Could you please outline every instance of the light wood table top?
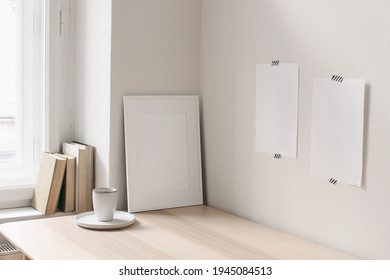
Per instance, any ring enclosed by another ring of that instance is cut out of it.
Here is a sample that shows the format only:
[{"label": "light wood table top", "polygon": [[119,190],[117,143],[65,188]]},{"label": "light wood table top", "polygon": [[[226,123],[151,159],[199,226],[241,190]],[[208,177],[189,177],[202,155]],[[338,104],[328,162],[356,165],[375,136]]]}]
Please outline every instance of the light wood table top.
[{"label": "light wood table top", "polygon": [[74,216],[61,217],[1,224],[0,229],[4,236],[21,249],[28,258],[45,260],[52,259],[91,259],[136,259],[140,260],[151,259],[245,259],[353,259],[354,257],[244,219],[206,206],[195,206],[173,209],[136,213],[136,223],[126,228],[115,230],[92,230],[79,227],[74,220]]}]

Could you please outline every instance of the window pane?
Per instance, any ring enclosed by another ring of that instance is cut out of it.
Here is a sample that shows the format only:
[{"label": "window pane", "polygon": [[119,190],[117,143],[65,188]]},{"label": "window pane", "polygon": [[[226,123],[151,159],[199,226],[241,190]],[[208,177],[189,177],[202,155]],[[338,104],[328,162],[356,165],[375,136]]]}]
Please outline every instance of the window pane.
[{"label": "window pane", "polygon": [[41,31],[44,27],[42,14],[43,0],[0,0],[0,189],[16,185],[33,183],[34,177],[35,158],[39,160],[34,153],[41,149],[40,145],[41,129],[40,124],[42,120],[39,118],[40,106],[44,96],[40,86],[43,71],[41,67],[44,56],[44,39]]},{"label": "window pane", "polygon": [[16,5],[15,0],[0,0],[0,36],[1,40],[0,49],[0,162],[12,161],[16,160],[16,145],[17,141],[16,128],[16,115],[17,89],[16,85],[17,73],[17,26]]}]

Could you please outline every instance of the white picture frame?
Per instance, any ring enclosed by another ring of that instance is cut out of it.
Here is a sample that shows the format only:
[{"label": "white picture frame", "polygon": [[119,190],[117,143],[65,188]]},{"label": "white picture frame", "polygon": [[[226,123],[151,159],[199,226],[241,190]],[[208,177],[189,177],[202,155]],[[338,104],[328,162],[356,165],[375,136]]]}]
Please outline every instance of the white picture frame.
[{"label": "white picture frame", "polygon": [[178,207],[203,204],[200,139],[199,108],[199,101],[197,96],[124,96],[124,115],[126,162],[127,193],[128,211],[135,212]]}]

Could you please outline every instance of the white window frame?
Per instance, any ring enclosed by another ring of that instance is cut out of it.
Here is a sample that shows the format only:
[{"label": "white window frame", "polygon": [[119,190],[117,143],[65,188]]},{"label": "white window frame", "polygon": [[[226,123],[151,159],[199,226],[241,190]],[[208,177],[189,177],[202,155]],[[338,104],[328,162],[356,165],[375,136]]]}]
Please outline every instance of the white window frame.
[{"label": "white window frame", "polygon": [[[40,0],[26,1],[16,0],[17,11],[17,53],[18,57],[17,66],[17,92],[16,131],[17,135],[16,154],[16,160],[11,162],[4,162],[0,164],[0,175],[2,180],[1,185],[12,185],[29,184],[33,183],[34,173],[34,160],[36,160],[34,153],[36,149],[35,145],[39,145],[37,134],[40,130],[39,125],[39,113],[42,107],[38,100],[42,100],[40,87],[42,83],[38,79],[41,75],[42,70],[40,64],[42,52],[41,50],[42,32],[40,32]],[[39,67],[36,66],[38,62]]]},{"label": "white window frame", "polygon": [[[0,186],[0,209],[17,207],[30,206],[34,188],[35,179],[39,166],[41,151],[59,151],[60,143],[72,136],[73,130],[69,129],[73,127],[73,116],[68,116],[63,120],[64,111],[61,107],[73,106],[73,81],[71,73],[72,66],[72,33],[71,8],[74,0],[24,0],[34,6],[34,12],[24,24],[28,26],[34,34],[34,47],[40,49],[35,55],[31,65],[40,61],[39,71],[34,67],[34,75],[29,82],[39,94],[24,103],[26,105],[33,103],[33,112],[39,125],[30,125],[26,127],[33,136],[30,143],[25,147],[32,152],[28,156],[32,156],[33,168],[29,167],[33,175],[28,178],[19,177],[13,184]],[[43,40],[38,40],[38,36],[44,36]],[[64,104],[64,97],[67,100]],[[63,130],[62,127],[69,127]],[[35,79],[35,83],[31,82]]]},{"label": "white window frame", "polygon": [[43,23],[43,2],[40,0],[16,0],[17,22],[17,53],[18,57],[17,66],[17,96],[16,129],[17,133],[16,160],[12,162],[5,162],[0,165],[0,175],[2,179],[0,189],[0,208],[26,206],[29,202],[29,196],[32,196],[33,185],[35,178],[36,164],[39,160],[39,155],[43,145],[41,141],[44,128],[42,125],[42,112],[45,108],[43,103],[44,97],[44,93],[42,89],[42,85],[44,69],[43,58],[44,53],[43,44],[44,40]]}]

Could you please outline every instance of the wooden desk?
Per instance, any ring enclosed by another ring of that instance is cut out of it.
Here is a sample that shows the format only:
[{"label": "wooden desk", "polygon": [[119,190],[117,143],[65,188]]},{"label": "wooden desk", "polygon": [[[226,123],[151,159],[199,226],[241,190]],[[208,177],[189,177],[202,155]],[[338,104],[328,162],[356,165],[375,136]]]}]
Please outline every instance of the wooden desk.
[{"label": "wooden desk", "polygon": [[0,231],[28,257],[32,259],[152,259],[352,259],[354,257],[270,228],[206,206],[196,206],[173,209],[140,213],[136,213],[137,222],[125,229],[104,231],[84,229],[78,226],[74,220],[74,216],[61,217],[1,224]]}]

